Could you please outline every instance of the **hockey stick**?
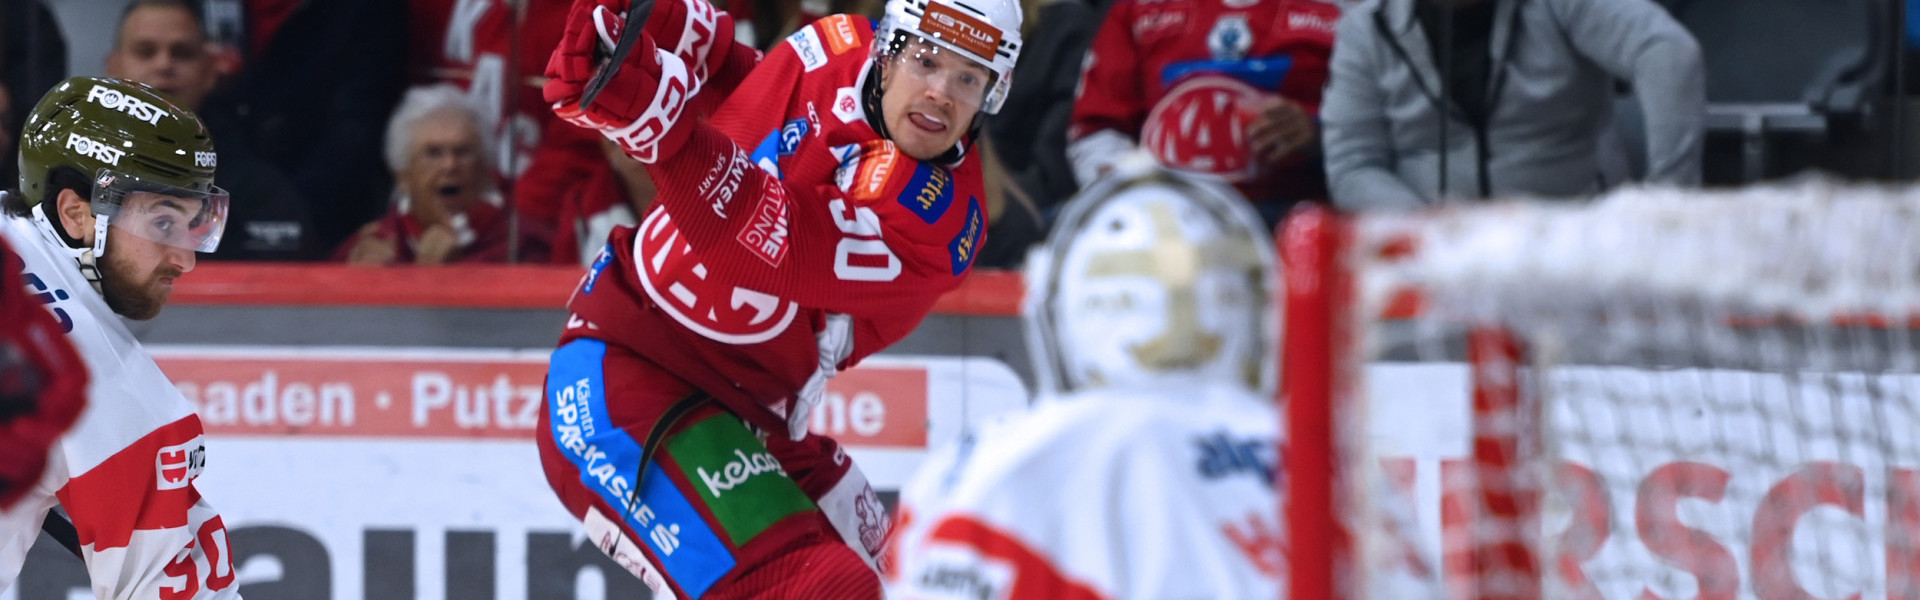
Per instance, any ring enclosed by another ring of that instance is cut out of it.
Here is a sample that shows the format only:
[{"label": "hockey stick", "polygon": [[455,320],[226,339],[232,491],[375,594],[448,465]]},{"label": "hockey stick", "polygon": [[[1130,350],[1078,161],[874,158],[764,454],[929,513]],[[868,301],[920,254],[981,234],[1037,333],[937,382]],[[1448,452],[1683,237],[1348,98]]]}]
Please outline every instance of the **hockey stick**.
[{"label": "hockey stick", "polygon": [[56,511],[48,511],[46,518],[42,524],[42,531],[50,537],[59,543],[75,556],[84,559],[77,534],[77,530],[70,520]]},{"label": "hockey stick", "polygon": [[579,107],[583,111],[587,110],[595,99],[612,79],[637,43],[640,33],[648,19],[654,0],[634,0],[627,11],[624,28],[606,60],[597,69],[584,90]]},{"label": "hockey stick", "polygon": [[656,452],[670,430],[684,417],[713,398],[703,392],[696,392],[677,401],[666,409],[651,428],[643,444],[638,468],[624,508],[629,516],[634,514],[640,505],[646,477],[646,470]]}]

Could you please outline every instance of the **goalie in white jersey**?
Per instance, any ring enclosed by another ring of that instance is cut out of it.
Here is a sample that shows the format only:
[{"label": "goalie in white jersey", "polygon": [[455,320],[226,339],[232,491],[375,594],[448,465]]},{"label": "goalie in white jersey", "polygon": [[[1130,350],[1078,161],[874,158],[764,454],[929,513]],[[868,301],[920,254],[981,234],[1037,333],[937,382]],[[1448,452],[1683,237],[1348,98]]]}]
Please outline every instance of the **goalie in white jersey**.
[{"label": "goalie in white jersey", "polygon": [[1050,240],[1029,254],[1024,315],[1041,393],[1032,412],[986,426],[932,458],[903,490],[891,592],[899,598],[1260,598],[1280,598],[1284,554],[1275,485],[1278,419],[1272,399],[1277,333],[1275,249],[1259,217],[1234,191],[1140,163],[1094,184],[1066,205]]},{"label": "goalie in white jersey", "polygon": [[213,185],[216,156],[207,130],[195,114],[178,107],[150,86],[119,80],[75,76],[56,86],[35,106],[20,134],[20,190],[6,194],[0,234],[22,258],[21,274],[29,294],[42,303],[79,352],[91,377],[86,386],[87,404],[76,423],[50,448],[42,478],[15,504],[0,511],[0,592],[11,586],[46,519],[70,519],[75,549],[85,559],[94,594],[103,600],[238,599],[225,524],[194,486],[206,460],[203,429],[194,409],[163,374],[117,316],[144,321],[157,315],[170,296],[174,280],[195,267],[195,252],[212,252],[219,242],[227,211],[228,194]]}]

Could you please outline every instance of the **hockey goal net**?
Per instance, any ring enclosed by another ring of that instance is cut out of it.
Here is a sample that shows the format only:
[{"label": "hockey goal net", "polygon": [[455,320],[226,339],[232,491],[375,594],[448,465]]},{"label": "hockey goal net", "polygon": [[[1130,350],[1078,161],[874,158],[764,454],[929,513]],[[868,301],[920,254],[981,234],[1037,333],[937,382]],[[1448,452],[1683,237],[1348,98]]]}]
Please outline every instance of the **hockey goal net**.
[{"label": "hockey goal net", "polygon": [[[1352,217],[1310,210],[1291,217],[1278,238],[1287,270],[1283,394],[1289,426],[1285,459],[1294,600],[1378,596],[1364,589],[1382,551],[1369,521],[1398,508],[1411,515],[1436,587],[1447,598],[1707,599],[1920,598],[1920,351],[1920,192],[1902,188],[1859,188],[1818,181],[1729,191],[1626,190],[1589,204],[1501,203],[1447,208],[1422,214]],[[1402,492],[1403,507],[1381,507],[1377,496],[1352,491],[1384,481]]]}]

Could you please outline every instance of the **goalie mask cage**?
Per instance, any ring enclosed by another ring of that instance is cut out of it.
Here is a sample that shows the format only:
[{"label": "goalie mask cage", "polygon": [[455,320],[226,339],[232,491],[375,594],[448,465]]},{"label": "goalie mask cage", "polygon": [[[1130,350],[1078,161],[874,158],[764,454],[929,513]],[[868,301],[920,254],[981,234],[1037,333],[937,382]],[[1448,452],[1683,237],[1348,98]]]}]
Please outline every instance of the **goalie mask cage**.
[{"label": "goalie mask cage", "polygon": [[[1413,215],[1348,216],[1311,208],[1290,217],[1279,238],[1286,271],[1284,371],[1286,511],[1291,548],[1290,599],[1379,597],[1382,569],[1423,564],[1434,590],[1447,599],[1920,599],[1920,356],[1913,331],[1920,319],[1920,191],[1811,182],[1725,191],[1624,190],[1590,203],[1500,203],[1450,207]],[[1414,523],[1407,553],[1378,533],[1398,509]],[[1355,493],[1383,483],[1403,491],[1401,496]]]}]

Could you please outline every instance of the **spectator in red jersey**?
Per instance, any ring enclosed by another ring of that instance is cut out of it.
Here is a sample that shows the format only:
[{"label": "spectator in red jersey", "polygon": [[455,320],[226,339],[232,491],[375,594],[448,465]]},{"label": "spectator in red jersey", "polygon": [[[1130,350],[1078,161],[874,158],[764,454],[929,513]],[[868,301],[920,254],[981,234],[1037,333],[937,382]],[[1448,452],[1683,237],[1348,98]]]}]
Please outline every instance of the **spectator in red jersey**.
[{"label": "spectator in red jersey", "polygon": [[[243,138],[235,134],[239,126],[221,116],[204,119],[213,135],[221,166],[217,184],[246,200],[232,210],[223,245],[207,259],[285,261],[311,259],[309,206],[281,169],[257,156]],[[113,48],[104,61],[107,76],[146,83],[171,96],[183,108],[198,111],[220,78],[214,54],[196,5],[186,0],[132,0],[122,14]]]},{"label": "spectator in red jersey", "polygon": [[[358,265],[439,264],[462,262],[506,262],[512,239],[508,219],[488,167],[491,139],[465,94],[449,84],[409,89],[388,125],[385,157],[396,181],[388,214],[365,225],[335,252],[335,259]],[[523,255],[545,260],[545,240],[539,236],[522,235]]]},{"label": "spectator in red jersey", "polygon": [[539,184],[525,182],[515,188],[516,204],[522,223],[552,231],[553,237],[550,259],[551,263],[590,265],[614,227],[635,225],[650,208],[658,189],[641,164],[628,158],[618,146],[594,133],[562,122],[565,127],[561,135],[587,136],[602,152],[597,159],[581,160],[566,151],[545,151],[536,155],[528,172],[548,175]]},{"label": "spectator in red jersey", "polygon": [[1121,156],[1138,146],[1169,167],[1219,176],[1237,185],[1271,225],[1296,201],[1326,199],[1326,180],[1320,161],[1318,115],[1341,5],[1321,0],[1120,0],[1112,6],[1088,53],[1069,133],[1068,155],[1081,186],[1106,173]]},{"label": "spectator in red jersey", "polygon": [[380,164],[381,133],[399,95],[405,89],[406,5],[392,0],[205,0],[223,8],[208,21],[215,24],[216,42],[239,49],[238,73],[207,100],[203,115],[238,125],[235,134],[263,158],[283,170],[311,203],[327,208],[313,213],[313,248],[333,248],[365,222],[381,214],[389,173]]},{"label": "spectator in red jersey", "polygon": [[[503,184],[510,185],[531,168],[533,156],[545,145],[549,124],[557,121],[541,93],[542,69],[561,36],[568,0],[412,0],[414,20],[411,29],[415,68],[411,78],[414,84],[450,83],[467,92],[492,138],[498,142],[491,161]],[[585,143],[587,135],[565,139],[574,160],[592,160],[600,154],[595,143]]]},{"label": "spectator in red jersey", "polygon": [[[613,224],[633,224],[634,216],[619,214],[628,204],[601,149],[603,137],[556,118],[541,92],[543,67],[561,35],[569,0],[411,0],[413,80],[419,83],[448,83],[464,89],[496,143],[491,163],[505,197],[512,198],[519,225],[553,233],[554,243],[549,259],[557,263],[578,263],[596,253]],[[591,227],[587,224],[611,218],[613,223]],[[512,257],[523,263],[529,256]]]},{"label": "spectator in red jersey", "polygon": [[[569,0],[410,0],[410,78],[417,84],[450,83],[466,91],[496,143],[491,165],[505,196],[514,199],[517,223],[552,231],[556,236],[552,262],[576,263],[598,250],[610,225],[584,229],[585,219],[599,218],[601,211],[627,205],[600,150],[602,137],[556,118],[541,92],[543,67],[561,35]],[[630,216],[618,223],[632,224]]]}]

